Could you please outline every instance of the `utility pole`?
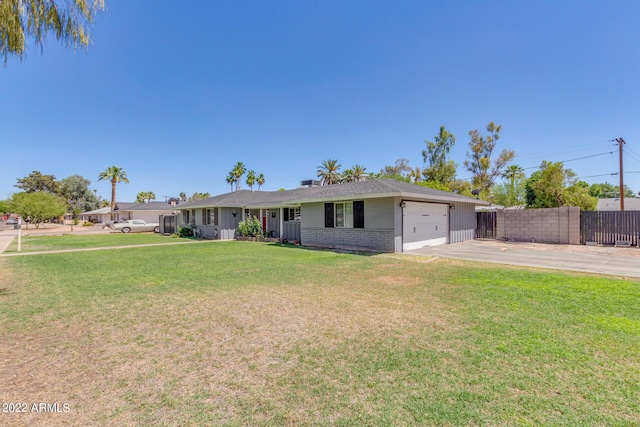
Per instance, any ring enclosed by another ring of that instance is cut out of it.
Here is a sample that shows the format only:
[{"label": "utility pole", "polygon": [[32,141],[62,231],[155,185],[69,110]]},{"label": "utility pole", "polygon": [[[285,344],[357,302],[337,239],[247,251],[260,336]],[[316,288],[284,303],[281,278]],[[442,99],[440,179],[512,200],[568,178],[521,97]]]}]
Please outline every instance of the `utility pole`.
[{"label": "utility pole", "polygon": [[620,210],[624,212],[624,187],[623,164],[623,145],[626,143],[623,138],[616,138],[615,140],[619,146],[619,166],[620,170],[619,174],[620,180]]}]

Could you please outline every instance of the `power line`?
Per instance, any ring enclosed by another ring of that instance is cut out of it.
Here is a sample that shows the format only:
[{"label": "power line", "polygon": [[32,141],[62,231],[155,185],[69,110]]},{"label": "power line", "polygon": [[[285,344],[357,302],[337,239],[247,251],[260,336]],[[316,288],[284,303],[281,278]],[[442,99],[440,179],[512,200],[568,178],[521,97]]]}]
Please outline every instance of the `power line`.
[{"label": "power line", "polygon": [[[596,157],[614,153],[614,151],[610,151],[608,152],[600,153],[582,157],[564,160],[560,161],[560,163],[565,163],[573,161]],[[539,169],[541,167],[539,166],[531,166],[529,167],[523,168],[523,170],[535,169]],[[469,177],[471,178],[461,178],[461,180],[469,181],[473,179],[473,177]]]},{"label": "power line", "polygon": [[601,145],[611,141],[600,141],[595,143],[585,144],[580,145],[580,147],[572,149],[561,148],[552,150],[542,151],[535,153],[521,155],[517,153],[516,158],[520,159],[524,159],[534,157],[538,157],[545,154],[552,153],[556,153],[560,152],[567,153],[584,150],[585,147],[589,147],[597,145]]}]

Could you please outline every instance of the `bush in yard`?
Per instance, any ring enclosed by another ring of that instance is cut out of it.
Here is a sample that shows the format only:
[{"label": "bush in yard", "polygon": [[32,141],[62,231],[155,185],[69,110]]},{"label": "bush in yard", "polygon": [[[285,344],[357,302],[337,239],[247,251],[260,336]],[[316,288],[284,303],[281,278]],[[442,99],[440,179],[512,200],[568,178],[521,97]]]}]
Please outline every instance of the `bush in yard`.
[{"label": "bush in yard", "polygon": [[193,226],[191,225],[187,225],[185,226],[179,226],[174,236],[179,237],[193,237],[194,235],[193,230]]},{"label": "bush in yard", "polygon": [[238,225],[238,232],[241,237],[262,237],[263,233],[262,226],[259,219],[254,216],[253,218],[249,218],[243,221],[240,221]]}]

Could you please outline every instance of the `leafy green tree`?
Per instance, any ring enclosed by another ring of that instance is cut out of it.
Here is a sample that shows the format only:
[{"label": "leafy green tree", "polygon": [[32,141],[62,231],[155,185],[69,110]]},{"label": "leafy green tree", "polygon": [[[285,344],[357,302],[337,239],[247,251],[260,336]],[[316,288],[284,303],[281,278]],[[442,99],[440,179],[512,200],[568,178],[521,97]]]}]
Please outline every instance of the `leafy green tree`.
[{"label": "leafy green tree", "polygon": [[524,198],[524,185],[521,185],[520,192],[516,192],[516,182],[523,182],[523,180],[526,176],[523,168],[518,165],[511,165],[502,173],[502,177],[509,180],[510,184],[506,204],[502,203],[505,206],[513,206],[522,203]]},{"label": "leafy green tree", "polygon": [[525,205],[526,203],[526,192],[525,188],[527,180],[523,177],[516,178],[513,184],[509,181],[497,183],[492,187],[489,199],[495,204],[507,207]]},{"label": "leafy green tree", "polygon": [[138,203],[148,203],[151,201],[156,199],[156,194],[152,191],[143,191],[138,193],[137,192],[136,201]]},{"label": "leafy green tree", "polygon": [[415,183],[419,183],[423,181],[423,173],[421,168],[416,166],[414,170],[412,167],[412,171],[408,172],[407,176],[408,176],[411,182]]},{"label": "leafy green tree", "polygon": [[394,165],[386,165],[381,169],[379,174],[375,177],[384,178],[388,178],[406,182],[410,182],[412,180],[410,176],[413,172],[413,168],[409,164],[409,160],[403,158],[401,159],[397,159]]},{"label": "leafy green tree", "polygon": [[420,186],[426,187],[438,190],[449,192],[451,192],[451,190],[447,185],[435,180],[428,180],[430,181],[425,181],[417,182],[416,184]]},{"label": "leafy green tree", "polygon": [[0,50],[6,63],[9,56],[24,57],[28,38],[33,38],[35,45],[43,50],[47,33],[53,33],[57,40],[62,41],[68,46],[75,48],[88,46],[91,40],[89,27],[97,13],[104,11],[104,0],[28,0],[1,0],[0,5]]},{"label": "leafy green tree", "polygon": [[91,181],[81,176],[76,174],[63,179],[60,181],[59,190],[59,194],[67,201],[68,209],[75,216],[82,212],[90,211],[98,208],[100,204],[100,198],[91,190],[89,188]]},{"label": "leafy green tree", "polygon": [[589,194],[589,186],[585,183],[577,182],[575,173],[570,169],[565,169],[562,162],[553,162],[543,161],[539,171],[534,172],[527,182],[527,186],[526,197],[528,206],[536,208],[552,208],[566,206],[578,206],[583,210],[593,210],[598,200]]},{"label": "leafy green tree", "polygon": [[496,125],[491,121],[486,128],[488,135],[484,136],[476,129],[469,132],[471,139],[469,143],[470,150],[466,155],[471,159],[464,162],[466,169],[473,174],[473,186],[486,192],[490,189],[497,177],[501,175],[503,168],[516,156],[514,151],[504,149],[493,162],[491,158],[497,142],[500,137],[501,125]]},{"label": "leafy green tree", "polygon": [[439,135],[435,136],[433,141],[426,141],[427,149],[422,151],[425,167],[422,172],[426,181],[436,181],[445,184],[454,180],[456,176],[457,165],[453,161],[447,158],[448,154],[455,144],[456,140],[455,136],[446,129],[444,125],[440,127]]},{"label": "leafy green tree", "polygon": [[471,192],[472,190],[470,182],[462,179],[458,179],[448,183],[447,186],[451,192],[469,197],[475,197]]},{"label": "leafy green tree", "polygon": [[258,192],[263,184],[264,186],[265,180],[265,178],[263,174],[261,173],[257,176],[256,181],[257,185],[258,183]]},{"label": "leafy green tree", "polygon": [[26,192],[14,193],[9,201],[10,211],[15,213],[26,219],[29,219],[38,228],[43,221],[62,216],[67,210],[67,202],[60,196],[46,192],[40,191],[38,192]]},{"label": "leafy green tree", "polygon": [[[589,187],[589,192],[591,196],[599,198],[615,198],[620,197],[620,186],[611,184],[607,182],[603,183],[599,183],[593,184]],[[624,188],[624,194],[625,198],[630,198],[635,197],[634,193],[625,183]]]},{"label": "leafy green tree", "polygon": [[25,177],[17,179],[18,183],[14,186],[26,192],[36,192],[43,191],[58,195],[60,191],[60,184],[53,175],[45,175],[38,171],[34,171]]},{"label": "leafy green tree", "polygon": [[329,160],[323,160],[321,165],[317,168],[317,175],[321,180],[321,185],[327,185],[338,184],[341,179],[340,169],[341,165],[337,160],[327,159]]},{"label": "leafy green tree", "polygon": [[256,181],[256,177],[255,172],[254,170],[249,170],[247,174],[246,183],[249,187],[252,192],[253,188],[253,184],[254,185]]},{"label": "leafy green tree", "polygon": [[4,200],[0,200],[0,215],[7,213],[10,211],[9,202],[10,201]]},{"label": "leafy green tree", "polygon": [[129,183],[129,180],[127,176],[126,171],[122,168],[115,165],[114,166],[108,167],[103,171],[98,174],[98,180],[106,180],[110,181],[112,185],[111,198],[111,220],[113,220],[115,207],[116,207],[116,187],[117,183],[121,182],[125,183]]}]

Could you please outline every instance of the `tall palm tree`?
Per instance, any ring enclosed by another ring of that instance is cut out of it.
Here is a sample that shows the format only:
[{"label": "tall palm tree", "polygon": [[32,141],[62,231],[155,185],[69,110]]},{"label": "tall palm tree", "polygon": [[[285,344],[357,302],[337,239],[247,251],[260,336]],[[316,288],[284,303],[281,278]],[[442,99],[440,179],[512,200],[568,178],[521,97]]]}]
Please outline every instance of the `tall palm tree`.
[{"label": "tall palm tree", "polygon": [[230,184],[231,188],[231,191],[233,191],[233,185],[235,182],[235,177],[231,171],[226,178],[227,185],[228,184]]},{"label": "tall palm tree", "polygon": [[351,168],[353,172],[353,181],[363,181],[369,179],[369,175],[366,171],[366,168],[356,164]]},{"label": "tall palm tree", "polygon": [[256,181],[256,178],[255,171],[251,170],[249,170],[247,174],[246,184],[248,185],[251,191],[252,191],[252,188]]},{"label": "tall palm tree", "polygon": [[114,212],[116,204],[116,184],[120,182],[129,183],[129,181],[125,170],[115,165],[114,166],[108,167],[98,175],[98,180],[107,180],[111,181],[112,186],[111,207],[111,221],[114,217]]},{"label": "tall palm tree", "polygon": [[256,179],[256,183],[258,184],[258,191],[259,191],[261,186],[265,183],[265,178],[263,174],[262,173],[258,175]]},{"label": "tall palm tree", "polygon": [[341,173],[340,178],[340,182],[345,183],[347,183],[355,181],[353,169],[349,168],[350,169],[346,169]]},{"label": "tall palm tree", "polygon": [[524,169],[518,165],[514,165],[507,167],[505,171],[502,175],[502,177],[510,180],[512,193],[515,193],[515,183],[516,179],[520,179],[525,177]]},{"label": "tall palm tree", "polygon": [[336,160],[323,160],[321,166],[318,166],[317,175],[321,180],[321,185],[330,185],[339,183],[341,177],[339,171],[341,164]]},{"label": "tall palm tree", "polygon": [[234,176],[236,184],[236,190],[237,192],[240,188],[240,182],[242,178],[246,171],[246,168],[242,162],[237,162],[231,172]]},{"label": "tall palm tree", "polygon": [[182,192],[180,192],[179,195],[180,200],[182,201],[186,201],[187,199],[186,193]]}]

